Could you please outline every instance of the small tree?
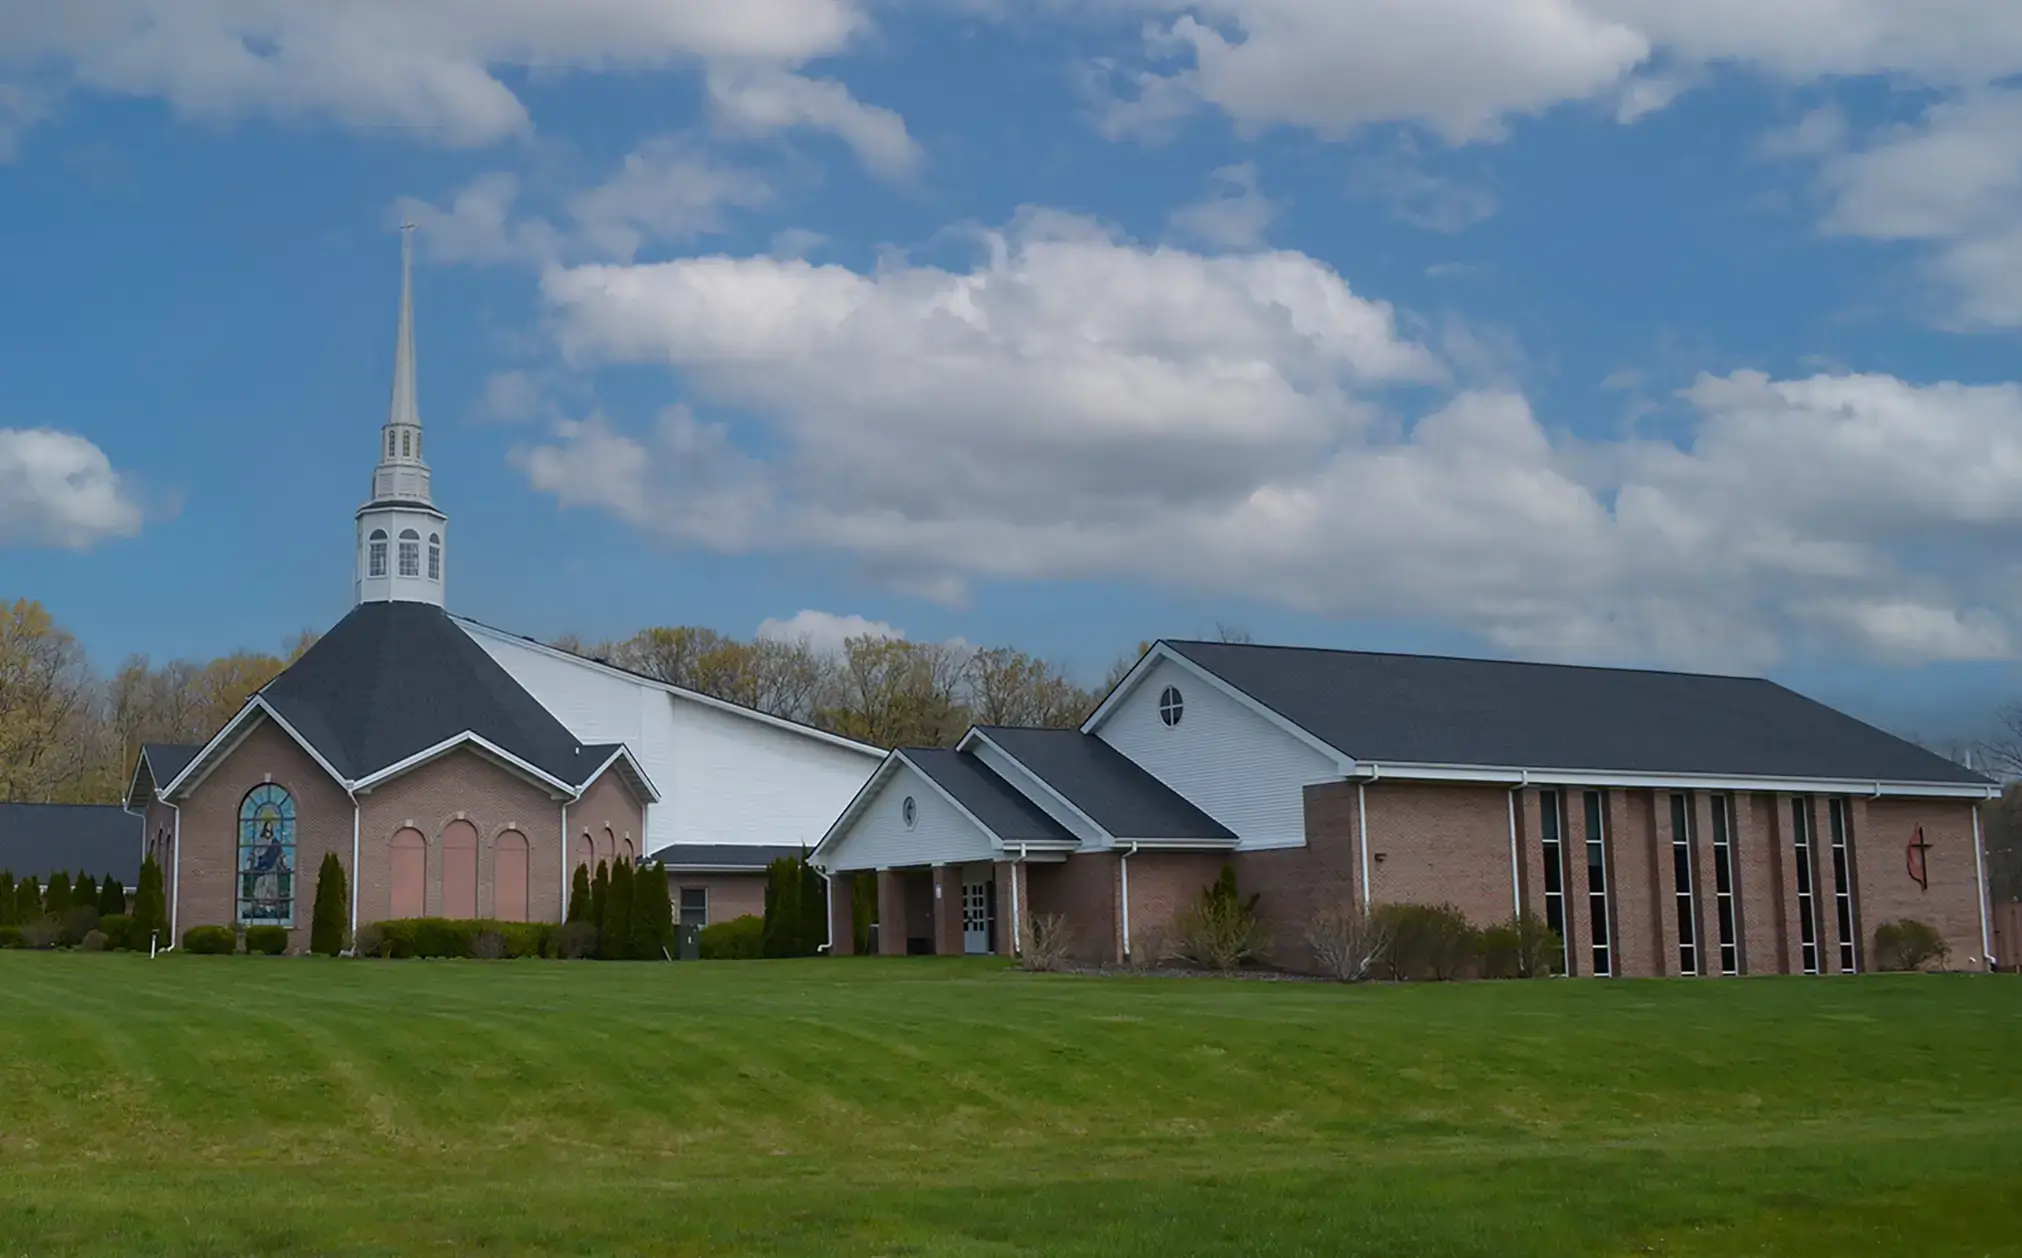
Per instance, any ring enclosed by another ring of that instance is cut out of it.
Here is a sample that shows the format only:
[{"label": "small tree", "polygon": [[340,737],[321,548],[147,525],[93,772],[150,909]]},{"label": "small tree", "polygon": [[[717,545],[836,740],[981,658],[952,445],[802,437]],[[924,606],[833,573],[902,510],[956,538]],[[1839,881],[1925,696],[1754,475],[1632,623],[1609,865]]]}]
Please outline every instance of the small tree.
[{"label": "small tree", "polygon": [[43,894],[42,914],[60,921],[65,918],[71,905],[71,881],[67,872],[58,871],[51,878]]},{"label": "small tree", "polygon": [[0,925],[10,925],[17,924],[15,898],[15,883],[11,871],[0,871]]},{"label": "small tree", "polygon": [[586,864],[579,864],[574,868],[566,917],[566,922],[583,922],[591,919],[594,907],[589,868]]},{"label": "small tree", "polygon": [[610,866],[605,862],[599,861],[592,881],[591,912],[586,920],[597,929],[600,942],[603,937],[604,928],[607,912],[611,875]]},{"label": "small tree", "polygon": [[144,861],[137,886],[134,909],[131,946],[136,950],[147,950],[156,937],[161,935],[163,944],[170,942],[166,937],[167,924],[163,872],[153,856],[149,854]]},{"label": "small tree", "polygon": [[348,888],[345,870],[335,852],[326,852],[318,869],[316,891],[312,913],[310,949],[313,953],[334,957],[344,950],[348,925]]},{"label": "small tree", "polygon": [[655,862],[640,867],[635,874],[632,925],[631,953],[636,959],[661,960],[672,931],[672,907],[667,874],[662,864]]},{"label": "small tree", "polygon": [[1220,970],[1232,970],[1249,961],[1262,958],[1268,948],[1267,934],[1258,910],[1259,896],[1254,894],[1244,901],[1239,895],[1233,865],[1224,865],[1220,875],[1175,919],[1173,945],[1177,955],[1195,963]]},{"label": "small tree", "polygon": [[632,863],[622,857],[612,865],[605,918],[599,937],[600,952],[606,960],[629,959],[632,955],[632,935],[637,881]]},{"label": "small tree", "polygon": [[40,921],[43,916],[43,899],[41,889],[36,878],[32,875],[19,883],[15,890],[15,923],[25,927]]},{"label": "small tree", "polygon": [[813,956],[826,937],[825,889],[820,873],[808,865],[803,852],[794,856],[780,858],[768,864],[764,914],[764,955],[768,957]]},{"label": "small tree", "polygon": [[127,910],[125,890],[120,879],[112,875],[107,875],[100,887],[97,907],[102,918],[125,914]]},{"label": "small tree", "polygon": [[96,880],[86,871],[80,871],[72,883],[71,900],[73,906],[87,906],[97,909],[99,890]]},{"label": "small tree", "polygon": [[1400,980],[1429,979],[1442,981],[1458,977],[1480,957],[1480,934],[1459,909],[1451,904],[1432,905],[1395,903],[1378,906],[1375,913],[1389,931],[1392,939],[1385,960],[1391,978]]},{"label": "small tree", "polygon": [[1876,928],[1873,955],[1876,969],[1886,971],[1906,971],[1919,970],[1932,963],[1941,963],[1949,957],[1949,946],[1934,927],[1920,920],[1906,919],[1885,923]]}]

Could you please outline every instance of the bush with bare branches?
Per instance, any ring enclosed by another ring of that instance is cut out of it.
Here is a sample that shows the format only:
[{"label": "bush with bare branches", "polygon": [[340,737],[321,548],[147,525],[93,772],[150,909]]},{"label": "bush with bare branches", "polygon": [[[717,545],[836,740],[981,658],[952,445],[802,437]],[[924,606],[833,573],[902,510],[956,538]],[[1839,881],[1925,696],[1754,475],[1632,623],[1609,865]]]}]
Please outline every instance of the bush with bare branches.
[{"label": "bush with bare branches", "polygon": [[1269,931],[1258,910],[1259,896],[1254,894],[1244,900],[1238,893],[1233,866],[1224,866],[1219,878],[1202,891],[1195,901],[1179,914],[1174,923],[1174,950],[1176,955],[1195,964],[1223,971],[1233,970],[1249,962],[1264,960],[1269,953]]},{"label": "bush with bare branches", "polygon": [[1313,955],[1318,971],[1326,977],[1345,982],[1364,981],[1388,954],[1394,931],[1392,918],[1372,916],[1356,903],[1349,901],[1324,905],[1310,916],[1305,926],[1305,940]]},{"label": "bush with bare branches", "polygon": [[1038,972],[1055,972],[1067,968],[1072,941],[1072,933],[1064,918],[1058,914],[1038,914],[1031,919],[1022,951],[1022,969]]}]

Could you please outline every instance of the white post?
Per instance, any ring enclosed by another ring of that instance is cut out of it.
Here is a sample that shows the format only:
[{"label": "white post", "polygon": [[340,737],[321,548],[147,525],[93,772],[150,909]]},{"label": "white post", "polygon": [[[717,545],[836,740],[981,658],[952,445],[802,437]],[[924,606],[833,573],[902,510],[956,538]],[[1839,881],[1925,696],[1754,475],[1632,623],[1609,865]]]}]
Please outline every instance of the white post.
[{"label": "white post", "polygon": [[1130,904],[1128,870],[1128,862],[1131,855],[1135,853],[1138,845],[1132,844],[1130,850],[1121,854],[1120,859],[1121,923],[1122,959],[1127,961],[1130,955]]},{"label": "white post", "polygon": [[1513,901],[1515,920],[1520,922],[1523,916],[1523,904],[1520,879],[1520,864],[1517,825],[1516,801],[1518,793],[1524,789],[1521,784],[1510,789],[1508,798],[1509,806],[1509,835]]},{"label": "white post", "polygon": [[1371,909],[1370,858],[1367,833],[1366,782],[1358,782],[1358,816],[1357,820],[1360,855],[1362,902],[1365,914]]},{"label": "white post", "polygon": [[1982,943],[1982,957],[1984,966],[1991,971],[1997,963],[1993,955],[1987,892],[1984,869],[1983,842],[1979,806],[1976,802],[1973,808],[1973,841]]}]

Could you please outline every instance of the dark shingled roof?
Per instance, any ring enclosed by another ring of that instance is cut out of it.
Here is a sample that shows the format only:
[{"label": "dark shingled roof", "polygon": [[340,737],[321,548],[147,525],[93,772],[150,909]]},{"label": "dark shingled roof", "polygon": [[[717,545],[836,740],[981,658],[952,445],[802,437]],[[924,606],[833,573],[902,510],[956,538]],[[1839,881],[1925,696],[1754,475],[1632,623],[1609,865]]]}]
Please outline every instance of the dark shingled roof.
[{"label": "dark shingled roof", "polygon": [[1006,843],[1029,842],[1075,844],[1079,841],[1050,816],[988,768],[968,754],[945,748],[904,748],[900,753],[969,811],[981,823]]},{"label": "dark shingled roof", "polygon": [[1119,838],[1160,839],[1235,840],[1234,834],[1099,738],[1076,730],[985,726],[980,732],[1111,834]]},{"label": "dark shingled roof", "polygon": [[773,860],[800,855],[805,849],[795,846],[739,845],[680,843],[661,847],[644,858],[646,863],[661,862],[670,870],[733,868],[761,871]]},{"label": "dark shingled roof", "polygon": [[345,778],[357,780],[468,731],[563,782],[580,786],[616,748],[581,748],[572,734],[440,608],[420,603],[387,602],[360,604],[260,693]]},{"label": "dark shingled roof", "polygon": [[88,805],[0,803],[0,870],[12,872],[17,880],[33,876],[45,882],[55,871],[84,872],[98,879],[111,873],[130,888],[137,884],[142,849],[141,819],[115,805]]},{"label": "dark shingled roof", "polygon": [[1767,680],[1681,673],[1191,641],[1168,641],[1168,646],[1337,750],[1360,761],[1553,769],[1981,785],[1989,779]]},{"label": "dark shingled roof", "polygon": [[172,781],[202,750],[202,744],[142,743],[141,755],[146,762],[157,788]]}]

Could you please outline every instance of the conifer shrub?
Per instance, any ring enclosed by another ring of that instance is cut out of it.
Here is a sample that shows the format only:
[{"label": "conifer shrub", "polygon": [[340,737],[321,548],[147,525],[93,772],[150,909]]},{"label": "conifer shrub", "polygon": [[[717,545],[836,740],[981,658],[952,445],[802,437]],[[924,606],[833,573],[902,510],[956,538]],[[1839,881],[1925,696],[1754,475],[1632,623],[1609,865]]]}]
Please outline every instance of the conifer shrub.
[{"label": "conifer shrub", "polygon": [[0,926],[16,925],[15,881],[11,871],[0,870]]},{"label": "conifer shrub", "polygon": [[237,950],[237,936],[231,928],[226,926],[207,925],[189,928],[184,934],[182,944],[184,951],[198,955],[232,955]]},{"label": "conifer shrub", "polygon": [[564,960],[579,960],[594,957],[598,941],[596,926],[586,919],[567,922],[554,932],[547,955]]},{"label": "conifer shrub", "polygon": [[108,874],[100,886],[97,907],[102,918],[127,914],[127,909],[125,890],[119,878]]},{"label": "conifer shrub", "polygon": [[348,890],[346,874],[341,862],[334,852],[326,852],[318,868],[316,893],[312,913],[309,951],[326,956],[336,956],[344,950],[348,928]]},{"label": "conifer shrub", "polygon": [[699,935],[700,957],[705,960],[735,960],[764,958],[765,932],[764,918],[756,915],[744,915],[725,922],[704,926]]},{"label": "conifer shrub", "polygon": [[288,929],[278,925],[264,924],[249,926],[245,932],[245,950],[250,955],[278,956],[285,954],[288,944]]},{"label": "conifer shrub", "polygon": [[872,950],[872,933],[879,920],[879,909],[876,874],[868,872],[858,872],[851,877],[851,917],[853,950],[856,955],[868,955]]},{"label": "conifer shrub", "polygon": [[1464,975],[1476,962],[1481,951],[1480,934],[1454,905],[1390,904],[1377,906],[1375,913],[1392,939],[1384,962],[1391,979],[1447,981]]},{"label": "conifer shrub", "polygon": [[71,902],[73,907],[82,905],[96,908],[98,902],[99,888],[95,879],[87,871],[80,871],[72,881]]},{"label": "conifer shrub", "polygon": [[764,954],[768,957],[814,956],[827,936],[825,885],[819,872],[807,864],[803,851],[795,856],[780,858],[768,864],[764,906]]},{"label": "conifer shrub", "polygon": [[66,916],[71,906],[71,881],[68,873],[60,871],[51,876],[42,898],[42,914],[60,921]]},{"label": "conifer shrub", "polygon": [[106,935],[112,948],[121,950],[133,948],[133,917],[123,914],[102,915],[97,928]]},{"label": "conifer shrub", "polygon": [[158,862],[150,854],[144,860],[137,886],[133,915],[134,919],[132,946],[137,951],[148,950],[158,938],[161,946],[169,944],[167,928],[163,873]]},{"label": "conifer shrub", "polygon": [[612,866],[604,916],[600,923],[599,942],[599,956],[606,960],[629,959],[632,955],[632,928],[636,881],[631,861],[620,859]]},{"label": "conifer shrub", "polygon": [[1907,971],[1920,970],[1931,964],[1942,964],[1949,956],[1949,947],[1936,928],[1920,920],[1907,918],[1881,925],[1876,929],[1873,955],[1876,969],[1887,971]]},{"label": "conifer shrub", "polygon": [[573,923],[593,920],[594,904],[589,867],[585,865],[577,865],[573,874],[566,921]]},{"label": "conifer shrub", "polygon": [[611,873],[608,862],[599,861],[592,880],[591,912],[587,920],[598,929],[600,941],[606,919]]},{"label": "conifer shrub", "polygon": [[43,895],[37,879],[32,875],[17,884],[15,891],[15,911],[13,917],[14,924],[24,926],[41,919],[43,915]]},{"label": "conifer shrub", "polygon": [[667,874],[662,864],[657,861],[640,867],[635,876],[631,953],[636,959],[661,960],[666,956],[672,935],[672,906]]}]

